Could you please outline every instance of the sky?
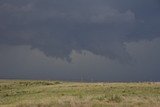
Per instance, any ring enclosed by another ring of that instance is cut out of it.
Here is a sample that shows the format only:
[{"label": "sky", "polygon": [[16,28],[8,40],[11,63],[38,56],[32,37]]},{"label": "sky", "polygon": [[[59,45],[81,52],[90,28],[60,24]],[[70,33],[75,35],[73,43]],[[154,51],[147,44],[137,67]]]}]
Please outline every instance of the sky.
[{"label": "sky", "polygon": [[0,79],[29,79],[52,80],[82,81],[120,81],[124,82],[139,81],[160,81],[160,6],[160,0],[0,0]]}]

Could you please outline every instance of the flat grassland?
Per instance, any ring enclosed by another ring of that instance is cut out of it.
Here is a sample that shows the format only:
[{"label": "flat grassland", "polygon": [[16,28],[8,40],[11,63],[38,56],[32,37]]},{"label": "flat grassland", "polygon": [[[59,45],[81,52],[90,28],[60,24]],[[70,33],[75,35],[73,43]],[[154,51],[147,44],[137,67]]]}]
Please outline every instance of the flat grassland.
[{"label": "flat grassland", "polygon": [[154,82],[134,83],[88,83],[74,82],[52,81],[43,81],[21,80],[0,80],[0,107],[160,107],[160,83],[158,82]]}]

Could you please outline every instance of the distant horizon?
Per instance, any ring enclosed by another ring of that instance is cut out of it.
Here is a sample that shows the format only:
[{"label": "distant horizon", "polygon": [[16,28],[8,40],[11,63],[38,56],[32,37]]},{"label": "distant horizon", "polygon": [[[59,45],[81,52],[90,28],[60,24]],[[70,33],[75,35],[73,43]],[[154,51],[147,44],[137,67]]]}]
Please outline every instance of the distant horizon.
[{"label": "distant horizon", "polygon": [[27,78],[29,79],[25,78],[27,79],[23,78],[22,79],[20,78],[3,78],[1,79],[0,80],[6,80],[11,81],[9,80],[13,81],[11,80],[16,81],[53,81],[68,82],[73,82],[88,83],[144,83],[148,82],[151,83],[149,82],[153,83],[151,82],[155,83],[159,83],[160,81],[154,80],[145,80],[137,81],[139,80],[133,81],[115,81],[107,80],[109,81],[105,80],[100,81],[98,80],[93,81],[95,80],[91,81],[93,80],[83,80],[83,81],[76,79],[78,80],[74,79],[69,80],[68,78],[68,80],[58,79],[60,80],[56,79],[33,79]]}]

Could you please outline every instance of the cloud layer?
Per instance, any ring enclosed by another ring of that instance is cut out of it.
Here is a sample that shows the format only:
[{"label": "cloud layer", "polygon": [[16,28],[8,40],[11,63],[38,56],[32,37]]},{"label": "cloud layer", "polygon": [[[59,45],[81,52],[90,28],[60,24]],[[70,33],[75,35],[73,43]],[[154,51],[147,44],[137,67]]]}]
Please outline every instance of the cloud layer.
[{"label": "cloud layer", "polygon": [[82,77],[85,81],[159,81],[160,71],[159,73],[160,67],[159,65],[160,61],[160,38],[156,38],[158,39],[153,39],[152,41],[144,40],[138,42],[134,42],[126,43],[126,50],[134,60],[134,63],[130,64],[121,63],[121,62],[115,60],[107,59],[106,58],[101,56],[95,55],[88,51],[83,51],[81,54],[74,51],[71,53],[70,57],[72,58],[72,62],[70,64],[66,61],[60,59],[56,59],[52,57],[48,57],[42,52],[37,49],[33,50],[30,46],[12,46],[6,45],[0,46],[0,66],[1,64],[0,71],[0,78],[7,79],[5,78],[20,79],[46,79],[65,80],[80,81]]},{"label": "cloud layer", "polygon": [[[75,0],[66,1],[50,0],[45,1],[41,0],[29,0],[19,1],[21,0],[16,1],[2,0],[0,3],[1,14],[0,12],[1,20],[0,19],[1,24],[0,26],[1,30],[1,37],[0,42],[1,44],[22,45],[29,45],[33,48],[36,48],[42,51],[47,55],[64,59],[70,59],[69,56],[73,49],[79,52],[83,50],[86,50],[98,55],[106,56],[107,57],[120,60],[127,60],[129,57],[128,53],[125,51],[125,47],[124,42],[135,36],[133,32],[137,23],[136,14],[132,10],[128,9],[121,10],[113,7],[107,3],[113,4],[114,3],[107,2],[102,0],[98,2],[94,0],[92,2],[89,0],[85,1]],[[147,29],[141,28],[142,29],[146,30]],[[135,38],[138,39],[139,37]]]},{"label": "cloud layer", "polygon": [[[101,73],[98,73],[99,69],[92,73],[98,75],[103,76],[103,72],[111,70],[119,63],[112,74],[114,75],[118,69],[118,68],[125,71],[129,70],[134,71],[146,70],[144,64],[145,66],[145,58],[148,62],[149,59],[146,57],[143,59],[143,53],[145,57],[149,51],[145,48],[153,44],[146,45],[146,44],[159,39],[160,35],[160,20],[160,4],[159,0],[120,0],[122,1],[116,0],[22,0],[18,0],[14,1],[8,0],[0,0],[0,52],[5,54],[1,55],[1,59],[8,53],[7,50],[13,50],[10,52],[20,51],[19,53],[11,55],[9,53],[9,58],[3,59],[0,65],[7,66],[12,66],[8,61],[14,57],[20,62],[23,60],[16,55],[21,55],[24,57],[29,55],[40,55],[37,60],[41,60],[43,57],[45,61],[49,61],[49,63],[52,58],[56,61],[62,61],[60,65],[69,66],[66,60],[73,64],[75,59],[79,60],[83,57],[79,57],[86,51],[88,55],[85,59],[92,57],[93,59],[98,57],[99,63],[95,66],[102,66]],[[151,64],[150,61],[147,65],[152,65],[151,69],[158,63],[157,59],[160,57],[158,55],[152,59]],[[159,52],[157,44],[152,47],[154,51],[151,50],[150,55],[153,56],[155,52]],[[130,67],[133,63],[140,64],[135,67],[136,70],[133,70],[132,67],[125,68],[125,64]],[[103,63],[105,63],[104,60],[110,61],[107,63],[112,67],[109,69],[105,68]],[[66,71],[69,72],[72,68],[79,71],[77,65],[75,65]],[[34,68],[30,71],[38,71],[38,66],[27,67],[30,68]],[[88,62],[87,66],[88,70],[83,70],[86,71],[91,70],[92,66]],[[45,66],[46,70],[49,65],[55,64],[56,63],[51,63]],[[62,71],[61,74],[65,72],[65,70],[57,70]],[[135,78],[139,74],[135,73]],[[36,62],[32,65],[37,65]],[[158,66],[156,71],[159,70]],[[138,47],[144,45],[144,47]],[[27,55],[25,52],[29,52]],[[141,59],[136,62],[137,59]],[[58,58],[57,60],[53,58]],[[113,62],[115,64],[110,64]],[[126,72],[121,73],[125,74]]]}]

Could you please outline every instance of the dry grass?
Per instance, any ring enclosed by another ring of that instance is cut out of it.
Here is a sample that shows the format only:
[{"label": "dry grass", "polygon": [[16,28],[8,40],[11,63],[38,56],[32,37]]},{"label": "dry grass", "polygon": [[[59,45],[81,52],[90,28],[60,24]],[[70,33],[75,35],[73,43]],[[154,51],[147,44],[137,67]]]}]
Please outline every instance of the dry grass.
[{"label": "dry grass", "polygon": [[48,81],[28,81],[12,80],[14,81],[8,80],[0,80],[0,107],[159,107],[160,103],[160,83],[153,83],[149,82],[143,83],[86,83],[70,82]]}]

